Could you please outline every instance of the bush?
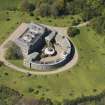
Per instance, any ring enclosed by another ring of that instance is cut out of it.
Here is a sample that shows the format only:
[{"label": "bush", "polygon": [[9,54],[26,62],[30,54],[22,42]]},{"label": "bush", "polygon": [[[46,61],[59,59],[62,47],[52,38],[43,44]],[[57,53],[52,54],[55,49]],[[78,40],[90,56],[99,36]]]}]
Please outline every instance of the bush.
[{"label": "bush", "polygon": [[80,34],[80,30],[78,28],[74,27],[69,27],[67,31],[68,36],[73,37],[77,35],[78,34]]},{"label": "bush", "polygon": [[23,57],[22,52],[20,48],[21,47],[18,47],[13,41],[10,46],[9,44],[9,46],[6,51],[5,58],[7,59],[11,59],[9,60],[14,59],[22,59]]},{"label": "bush", "polygon": [[39,94],[39,90],[36,90],[35,93],[37,96]]},{"label": "bush", "polygon": [[53,103],[51,99],[49,98],[47,98],[46,101],[47,105],[53,105]]},{"label": "bush", "polygon": [[8,73],[7,72],[3,73],[7,76],[8,76]]},{"label": "bush", "polygon": [[34,16],[34,12],[33,14],[31,11],[30,16]]},{"label": "bush", "polygon": [[40,85],[38,85],[38,88],[41,89],[43,87]]},{"label": "bush", "polygon": [[8,18],[6,18],[6,21],[10,21],[11,20],[8,16]]},{"label": "bush", "polygon": [[52,20],[48,20],[48,22],[52,22]]},{"label": "bush", "polygon": [[80,24],[81,20],[79,19],[75,20],[72,21],[72,26],[75,26]]},{"label": "bush", "polygon": [[41,19],[39,17],[35,17],[37,18],[35,19],[39,21]]},{"label": "bush", "polygon": [[31,94],[34,90],[33,88],[29,88],[28,90]]}]

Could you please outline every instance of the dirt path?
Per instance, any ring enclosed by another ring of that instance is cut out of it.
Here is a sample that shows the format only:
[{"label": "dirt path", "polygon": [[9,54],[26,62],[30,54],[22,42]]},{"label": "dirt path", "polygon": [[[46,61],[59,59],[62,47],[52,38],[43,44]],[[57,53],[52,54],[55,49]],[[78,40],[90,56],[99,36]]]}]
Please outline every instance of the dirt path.
[{"label": "dirt path", "polygon": [[[14,40],[18,35],[19,37],[20,32],[24,31],[25,27],[26,29],[27,24],[23,23],[22,23],[18,29],[18,30],[15,31],[15,33],[18,33],[16,34],[13,33],[10,37],[6,39],[2,45],[0,47],[0,60],[3,61],[6,66],[16,71],[18,71],[24,73],[29,73],[35,75],[49,75],[54,74],[68,70],[70,70],[70,68],[71,68],[77,63],[78,59],[78,55],[77,50],[75,45],[74,44],[75,49],[75,53],[73,59],[68,63],[64,66],[56,70],[52,71],[41,72],[39,71],[30,71],[16,66],[7,61],[4,57],[5,50],[5,46],[8,42],[9,41]],[[59,32],[65,35],[66,35],[67,27],[61,28],[63,27],[51,27],[53,28]],[[84,23],[83,23],[77,26],[73,26],[76,27],[82,27],[87,25],[88,24],[90,23],[88,22]]]},{"label": "dirt path", "polygon": [[89,22],[91,21],[88,21],[83,23],[82,23],[76,26],[72,26],[75,27],[79,28],[82,27],[86,26],[91,23]]}]

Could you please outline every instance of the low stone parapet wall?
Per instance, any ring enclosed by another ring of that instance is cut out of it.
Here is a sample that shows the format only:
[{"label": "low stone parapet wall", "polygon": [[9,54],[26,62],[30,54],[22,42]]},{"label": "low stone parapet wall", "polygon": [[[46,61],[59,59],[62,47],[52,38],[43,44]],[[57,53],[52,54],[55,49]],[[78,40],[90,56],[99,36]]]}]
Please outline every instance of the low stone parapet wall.
[{"label": "low stone parapet wall", "polygon": [[66,59],[70,57],[70,55],[68,55],[67,58],[63,59],[62,60],[51,63],[45,64],[43,62],[43,64],[39,62],[24,62],[24,66],[28,68],[38,70],[42,70],[43,71],[56,69],[63,66],[67,63],[69,59]]}]

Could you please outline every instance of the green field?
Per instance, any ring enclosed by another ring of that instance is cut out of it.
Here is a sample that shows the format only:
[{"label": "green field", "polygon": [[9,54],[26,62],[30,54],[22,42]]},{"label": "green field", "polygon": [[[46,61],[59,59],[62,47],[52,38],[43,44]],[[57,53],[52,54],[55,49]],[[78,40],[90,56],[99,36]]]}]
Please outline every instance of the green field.
[{"label": "green field", "polygon": [[[72,39],[77,47],[79,55],[79,60],[77,65],[68,71],[66,71],[62,73],[54,75],[44,76],[34,76],[28,77],[27,75],[13,71],[6,67],[1,67],[0,70],[0,84],[4,84],[19,91],[25,95],[28,96],[32,97],[33,96],[39,98],[43,97],[46,98],[51,98],[52,100],[56,100],[61,101],[64,99],[73,99],[77,97],[80,97],[84,95],[86,96],[100,93],[101,91],[105,89],[105,45],[105,37],[98,35],[91,29],[87,27],[83,27],[85,28],[81,28],[81,33],[74,38],[72,38]],[[28,90],[29,88],[33,88],[34,90],[34,92],[30,93]],[[4,75],[7,71],[8,75]],[[36,92],[39,91],[39,93]]]},{"label": "green field", "polygon": [[[63,17],[55,19],[51,17],[43,17],[43,18],[39,16],[31,16],[28,14],[24,12],[16,11],[8,11],[4,10],[6,11],[0,11],[0,26],[1,24],[0,30],[0,34],[1,32],[0,37],[0,45],[8,36],[9,35],[16,29],[17,25],[18,26],[23,22],[35,22],[42,23],[50,25],[63,27],[67,26],[71,24],[74,18],[76,20],[78,18],[80,18],[80,16],[66,16],[64,19]],[[38,17],[40,20],[37,20]]]},{"label": "green field", "polygon": [[[64,99],[74,99],[77,97],[86,96],[91,95],[98,94],[104,90],[105,90],[105,37],[100,35],[97,35],[95,31],[88,27],[84,27],[80,29],[80,35],[78,35],[71,39],[74,43],[77,48],[79,56],[79,59],[77,65],[71,69],[62,73],[53,75],[45,76],[37,76],[33,75],[29,77],[25,74],[14,71],[9,68],[4,66],[0,67],[0,84],[3,84],[17,90],[23,94],[24,95],[29,97],[42,98],[50,98],[53,100],[61,101]],[[70,16],[60,17],[56,19],[52,17],[43,17],[43,18],[39,16],[31,16],[25,12],[15,11],[8,11],[12,8],[18,7],[20,5],[20,1],[18,0],[0,0],[0,45],[22,22],[35,22],[42,23],[54,26],[58,26],[63,27],[71,25],[73,18],[76,19],[81,17],[77,15],[75,16]],[[14,61],[15,65],[21,66],[21,61]],[[29,88],[33,88],[34,90],[33,92],[29,92]]]}]

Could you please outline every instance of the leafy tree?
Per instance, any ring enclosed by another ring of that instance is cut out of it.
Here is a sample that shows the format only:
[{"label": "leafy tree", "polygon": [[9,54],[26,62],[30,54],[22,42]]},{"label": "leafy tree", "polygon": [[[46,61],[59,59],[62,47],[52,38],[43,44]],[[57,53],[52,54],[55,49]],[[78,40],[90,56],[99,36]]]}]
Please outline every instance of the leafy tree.
[{"label": "leafy tree", "polygon": [[72,21],[72,26],[75,26],[80,24],[81,20],[79,19],[75,20]]},{"label": "leafy tree", "polygon": [[105,0],[101,0],[101,4],[105,5]]},{"label": "leafy tree", "polygon": [[91,19],[100,15],[101,15],[101,13],[99,9],[91,7],[86,7],[88,8],[85,8],[83,12],[82,17],[84,21],[87,21]]},{"label": "leafy tree", "polygon": [[49,14],[49,4],[46,3],[42,3],[39,8],[38,10],[40,11],[38,11],[41,16],[49,16],[50,12]]},{"label": "leafy tree", "polygon": [[97,33],[105,35],[105,16],[99,16],[101,17],[97,17],[92,23],[93,28],[97,31]]},{"label": "leafy tree", "polygon": [[60,14],[59,13],[58,7],[56,3],[53,3],[51,7],[50,8],[50,13],[52,16],[56,17]]},{"label": "leafy tree", "polygon": [[5,58],[8,59],[22,59],[23,57],[21,49],[14,43],[12,41],[11,46],[10,44],[6,51]]},{"label": "leafy tree", "polygon": [[71,15],[75,14],[75,10],[73,4],[74,3],[71,3],[68,2],[66,3],[65,12],[66,15]]},{"label": "leafy tree", "polygon": [[58,0],[54,2],[56,4],[56,8],[57,8],[59,14],[58,15],[60,16],[65,14],[65,5],[66,7],[65,3],[66,4],[65,0]]},{"label": "leafy tree", "polygon": [[21,98],[22,98],[21,94],[13,89],[11,89],[3,85],[0,85],[0,105],[15,105],[15,103],[17,103],[20,99]]},{"label": "leafy tree", "polygon": [[26,0],[22,0],[21,4],[21,8],[20,6],[21,10],[29,12],[33,11],[35,9],[35,5],[31,3],[30,3]]}]

